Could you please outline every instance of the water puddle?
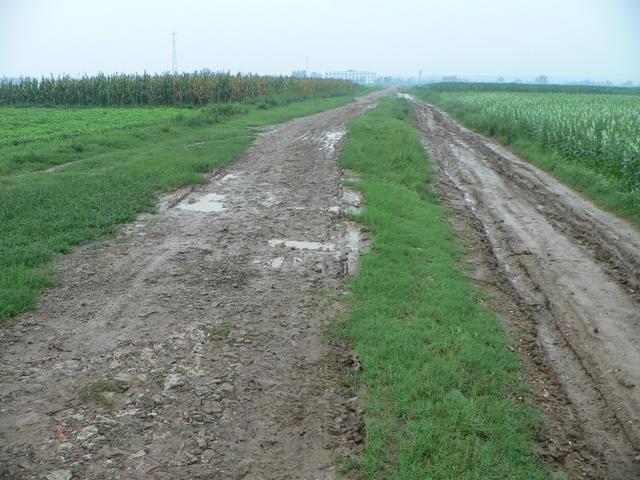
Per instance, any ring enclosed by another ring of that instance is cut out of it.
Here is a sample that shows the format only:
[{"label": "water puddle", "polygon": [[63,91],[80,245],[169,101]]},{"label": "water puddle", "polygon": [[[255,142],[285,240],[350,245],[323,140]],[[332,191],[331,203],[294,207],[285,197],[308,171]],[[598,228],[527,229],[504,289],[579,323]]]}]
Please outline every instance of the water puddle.
[{"label": "water puddle", "polygon": [[351,224],[347,227],[347,231],[345,237],[346,243],[349,250],[347,257],[347,273],[352,276],[357,271],[361,240],[360,227]]},{"label": "water puddle", "polygon": [[277,204],[277,199],[273,193],[269,192],[267,192],[264,199],[260,202],[263,206],[268,208],[273,206]]},{"label": "water puddle", "polygon": [[343,201],[349,205],[355,207],[361,206],[362,201],[359,193],[353,190],[348,189],[344,189],[342,197]]},{"label": "water puddle", "polygon": [[292,240],[276,239],[272,239],[268,241],[269,245],[273,247],[282,245],[288,248],[299,250],[307,250],[330,251],[335,251],[335,245],[333,244],[315,242],[301,241]]},{"label": "water puddle", "polygon": [[282,267],[283,263],[284,265],[285,258],[283,257],[277,257],[271,261],[271,268],[277,269],[278,268]]},{"label": "water puddle", "polygon": [[331,154],[334,152],[336,146],[341,139],[346,135],[346,131],[333,131],[325,134],[323,139],[321,149]]},{"label": "water puddle", "polygon": [[223,182],[229,182],[235,180],[239,178],[239,176],[235,174],[227,174],[220,180]]},{"label": "water puddle", "polygon": [[350,214],[357,214],[361,213],[363,209],[362,204],[362,196],[359,192],[344,187],[342,197],[343,202],[347,205],[346,212]]},{"label": "water puddle", "polygon": [[184,210],[208,213],[214,213],[221,212],[225,210],[223,201],[226,196],[217,194],[210,193],[205,195],[194,201],[194,199],[189,199],[185,202],[180,203],[177,208]]},{"label": "water puddle", "polygon": [[415,100],[414,97],[408,94],[404,93],[397,93],[397,96],[401,98],[405,99],[409,101],[413,101]]}]

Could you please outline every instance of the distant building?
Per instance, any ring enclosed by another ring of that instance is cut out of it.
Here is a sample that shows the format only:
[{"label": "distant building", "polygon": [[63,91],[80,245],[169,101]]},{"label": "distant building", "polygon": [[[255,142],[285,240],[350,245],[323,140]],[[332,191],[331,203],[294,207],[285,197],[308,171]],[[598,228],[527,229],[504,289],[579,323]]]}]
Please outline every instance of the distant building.
[{"label": "distant building", "polygon": [[465,83],[469,81],[469,80],[462,78],[458,78],[458,77],[454,75],[455,76],[443,76],[441,80],[442,82],[446,82]]},{"label": "distant building", "polygon": [[307,71],[305,70],[295,70],[291,73],[291,77],[302,78],[306,78],[307,76]]},{"label": "distant building", "polygon": [[325,78],[336,79],[348,80],[356,83],[363,84],[375,84],[377,76],[375,72],[365,71],[360,71],[349,70],[345,71],[334,71],[325,73]]}]

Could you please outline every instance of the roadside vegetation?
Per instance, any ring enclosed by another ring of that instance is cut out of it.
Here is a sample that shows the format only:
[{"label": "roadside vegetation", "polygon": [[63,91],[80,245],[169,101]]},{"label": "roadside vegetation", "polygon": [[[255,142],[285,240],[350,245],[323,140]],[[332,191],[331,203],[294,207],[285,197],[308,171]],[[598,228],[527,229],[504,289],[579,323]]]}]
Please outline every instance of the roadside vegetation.
[{"label": "roadside vegetation", "polygon": [[212,103],[245,102],[249,100],[293,96],[343,95],[356,93],[358,87],[351,82],[342,80],[263,76],[250,74],[208,73],[195,73],[148,75],[125,74],[86,76],[80,78],[62,77],[25,78],[20,81],[0,80],[0,105],[80,105],[103,106],[200,106]]},{"label": "roadside vegetation", "polygon": [[519,154],[604,207],[640,225],[640,90],[624,88],[544,86],[488,84],[435,84],[411,89],[412,94],[443,109],[467,126],[484,134],[493,136]]},{"label": "roadside vegetation", "polygon": [[[39,293],[51,279],[52,261],[59,254],[69,252],[73,246],[115,231],[121,223],[132,221],[138,213],[155,210],[159,192],[205,181],[203,173],[231,162],[250,145],[259,127],[326,110],[352,101],[353,95],[326,97],[322,95],[318,98],[278,97],[264,107],[259,104],[226,104],[206,106],[200,109],[65,109],[53,108],[46,112],[39,108],[8,109],[9,115],[21,118],[21,126],[14,131],[4,119],[0,125],[2,132],[11,130],[14,137],[25,140],[0,146],[0,324],[21,311],[34,305]],[[56,119],[48,125],[42,117],[48,114]]]},{"label": "roadside vegetation", "polygon": [[366,440],[362,457],[348,460],[343,466],[351,478],[382,479],[546,479],[545,469],[531,452],[537,425],[535,412],[520,400],[525,389],[518,377],[519,362],[508,348],[507,339],[496,315],[483,306],[486,295],[468,281],[459,266],[464,254],[445,220],[447,213],[428,191],[429,163],[411,119],[410,107],[405,100],[386,98],[375,109],[353,122],[341,159],[342,166],[353,171],[363,179],[356,184],[366,197],[366,209],[356,219],[367,224],[373,235],[371,251],[362,256],[360,270],[351,282],[350,313],[346,319],[336,322],[337,333],[350,339],[362,365],[358,379],[361,384],[366,428]]}]

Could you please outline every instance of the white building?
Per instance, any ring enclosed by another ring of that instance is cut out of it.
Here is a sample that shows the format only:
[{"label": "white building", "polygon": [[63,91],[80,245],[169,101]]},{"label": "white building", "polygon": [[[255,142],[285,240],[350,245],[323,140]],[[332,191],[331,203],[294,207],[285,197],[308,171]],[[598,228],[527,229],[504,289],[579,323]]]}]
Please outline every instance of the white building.
[{"label": "white building", "polygon": [[375,72],[365,71],[360,71],[348,70],[346,71],[338,71],[328,72],[325,74],[325,78],[348,80],[356,83],[363,84],[375,84],[377,76]]}]

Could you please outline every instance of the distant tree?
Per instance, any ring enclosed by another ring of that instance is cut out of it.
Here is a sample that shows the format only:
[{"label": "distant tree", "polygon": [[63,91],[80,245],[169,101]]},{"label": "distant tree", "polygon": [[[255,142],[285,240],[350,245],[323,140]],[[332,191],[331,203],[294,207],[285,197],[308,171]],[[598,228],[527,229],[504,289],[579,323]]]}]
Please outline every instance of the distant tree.
[{"label": "distant tree", "polygon": [[541,75],[537,77],[536,76],[535,83],[540,84],[548,84],[548,77],[545,75]]},{"label": "distant tree", "polygon": [[500,77],[497,79],[497,83],[504,83],[505,80],[504,77]]}]

